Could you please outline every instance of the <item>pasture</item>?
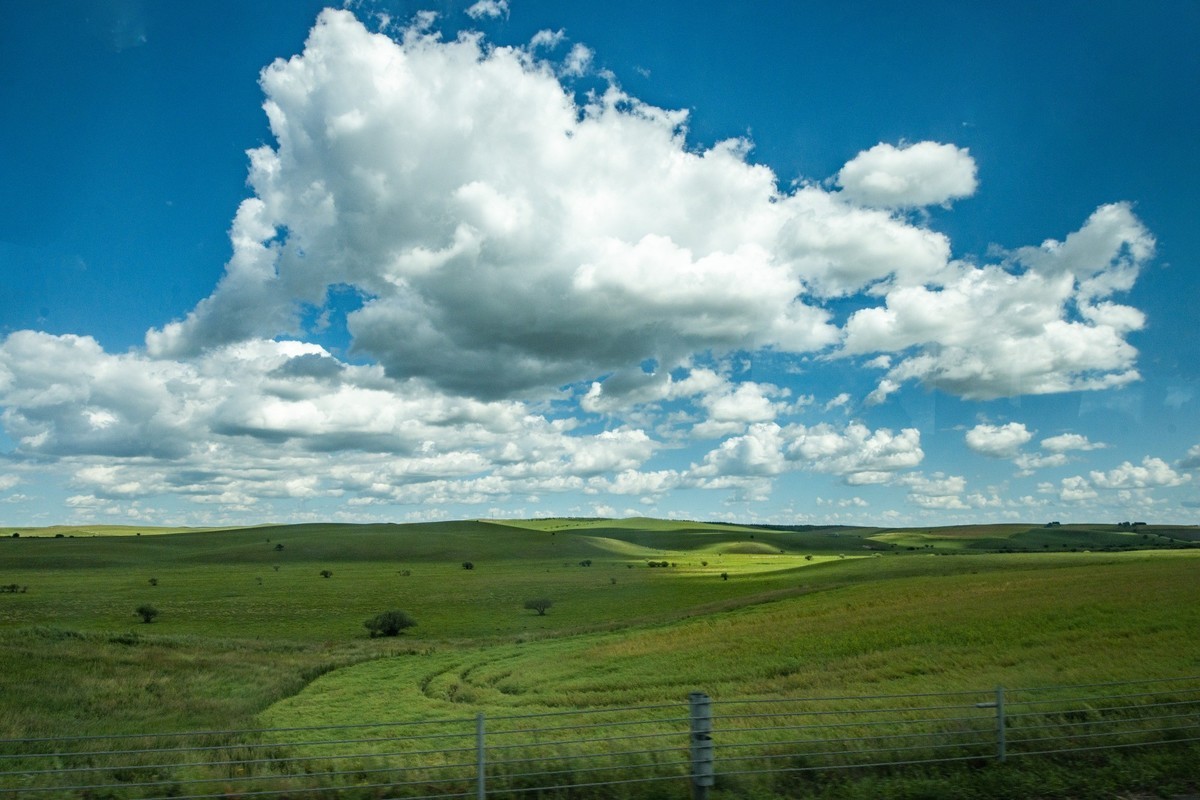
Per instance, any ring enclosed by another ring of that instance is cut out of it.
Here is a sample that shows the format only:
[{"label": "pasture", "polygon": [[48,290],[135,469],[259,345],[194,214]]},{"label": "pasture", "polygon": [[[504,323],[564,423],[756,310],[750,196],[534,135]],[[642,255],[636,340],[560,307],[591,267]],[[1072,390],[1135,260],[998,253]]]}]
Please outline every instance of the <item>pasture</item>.
[{"label": "pasture", "polygon": [[[0,539],[0,583],[25,589],[0,594],[0,630],[6,679],[0,692],[0,738],[330,724],[677,702],[699,688],[718,698],[947,692],[1001,685],[1034,687],[1200,674],[1200,552],[1193,528],[1117,530],[1115,526],[993,526],[986,529],[774,529],[650,520],[541,520],[525,522],[471,521],[422,525],[299,525],[204,531],[30,531]],[[418,624],[395,638],[369,638],[363,620],[388,609],[404,609]],[[553,601],[544,617],[523,607],[534,596]],[[160,612],[148,625],[133,610],[146,603]]]}]

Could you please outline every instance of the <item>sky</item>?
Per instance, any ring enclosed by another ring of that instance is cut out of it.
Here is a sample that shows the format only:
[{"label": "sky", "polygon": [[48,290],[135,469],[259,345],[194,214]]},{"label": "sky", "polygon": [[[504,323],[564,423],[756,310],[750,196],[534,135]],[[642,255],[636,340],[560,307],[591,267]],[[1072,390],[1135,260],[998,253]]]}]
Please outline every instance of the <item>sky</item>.
[{"label": "sky", "polygon": [[399,522],[486,517],[645,516],[766,523],[928,526],[1013,521],[1196,523],[1200,512],[1200,279],[1200,49],[1200,6],[1190,0],[982,4],[950,2],[564,3],[551,0],[357,0],[340,5],[298,1],[44,0],[5,3],[0,47],[0,525],[100,524],[217,525],[318,521]]}]

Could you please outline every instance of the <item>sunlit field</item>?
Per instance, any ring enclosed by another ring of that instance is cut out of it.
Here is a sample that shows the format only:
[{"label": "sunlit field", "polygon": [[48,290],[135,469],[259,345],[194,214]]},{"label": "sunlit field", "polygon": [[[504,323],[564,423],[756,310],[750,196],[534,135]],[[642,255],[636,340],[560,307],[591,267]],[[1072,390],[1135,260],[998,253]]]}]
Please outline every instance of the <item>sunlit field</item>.
[{"label": "sunlit field", "polygon": [[[719,700],[757,697],[863,695],[1080,684],[1200,674],[1200,548],[1193,546],[1196,530],[1019,526],[932,530],[830,529],[784,530],[646,520],[542,520],[524,523],[480,521],[410,526],[295,526],[188,532],[28,531],[0,540],[0,629],[6,678],[0,696],[0,738],[305,726],[675,703],[698,689]],[[395,637],[370,638],[363,621],[390,608],[406,611],[418,624]],[[551,600],[544,616],[524,607],[530,597]],[[148,624],[134,610],[147,604],[157,612]]]}]

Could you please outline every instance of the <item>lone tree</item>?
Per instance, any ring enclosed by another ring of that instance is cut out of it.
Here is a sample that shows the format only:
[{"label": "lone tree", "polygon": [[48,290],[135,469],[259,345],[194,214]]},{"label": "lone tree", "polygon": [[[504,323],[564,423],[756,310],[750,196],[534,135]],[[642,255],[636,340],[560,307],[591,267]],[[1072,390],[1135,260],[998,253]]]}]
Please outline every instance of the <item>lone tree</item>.
[{"label": "lone tree", "polygon": [[474,566],[473,562],[469,561],[465,561],[461,563],[464,570],[473,570]]},{"label": "lone tree", "polygon": [[332,577],[332,571],[328,569],[320,570],[320,576],[327,579]]},{"label": "lone tree", "polygon": [[142,623],[151,623],[160,612],[153,606],[148,604],[143,604],[136,608],[134,613],[142,618]]},{"label": "lone tree", "polygon": [[364,625],[370,633],[371,639],[380,636],[397,636],[404,630],[418,624],[407,613],[397,610],[390,610],[379,614],[365,621]]},{"label": "lone tree", "polygon": [[539,616],[544,616],[546,612],[553,604],[551,600],[543,598],[537,598],[533,599],[529,599],[524,602],[524,609],[535,610]]}]

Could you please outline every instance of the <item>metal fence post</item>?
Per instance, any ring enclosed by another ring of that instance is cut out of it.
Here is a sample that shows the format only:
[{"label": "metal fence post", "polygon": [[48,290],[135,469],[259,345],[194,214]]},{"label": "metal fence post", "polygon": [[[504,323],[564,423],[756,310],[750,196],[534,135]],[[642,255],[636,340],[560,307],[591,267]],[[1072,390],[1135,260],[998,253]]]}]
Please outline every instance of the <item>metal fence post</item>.
[{"label": "metal fence post", "polygon": [[1005,698],[1003,686],[996,686],[994,701],[975,704],[977,708],[996,708],[996,756],[998,761],[1003,762],[1006,758],[1006,724],[1004,702]]},{"label": "metal fence post", "polygon": [[715,784],[713,756],[711,699],[704,692],[691,692],[689,696],[690,746],[692,793],[694,800],[706,800],[709,788]]},{"label": "metal fence post", "polygon": [[485,715],[480,711],[476,717],[477,772],[477,800],[486,800],[486,768],[485,745]]},{"label": "metal fence post", "polygon": [[1003,686],[997,686],[996,691],[996,698],[995,702],[996,708],[997,742],[997,760],[1001,762],[1005,761],[1006,757],[1006,729],[1005,708],[1004,704],[1005,698]]}]

